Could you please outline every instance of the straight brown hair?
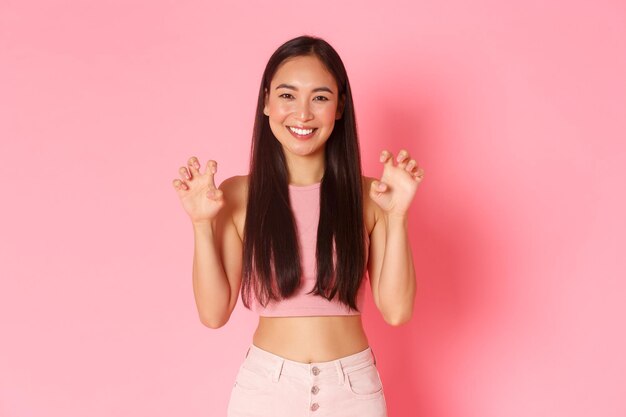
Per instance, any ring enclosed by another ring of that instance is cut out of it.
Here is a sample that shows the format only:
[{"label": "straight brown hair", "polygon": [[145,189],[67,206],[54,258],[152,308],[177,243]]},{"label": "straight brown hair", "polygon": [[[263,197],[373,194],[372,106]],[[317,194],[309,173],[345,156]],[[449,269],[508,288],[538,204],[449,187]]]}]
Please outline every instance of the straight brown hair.
[{"label": "straight brown hair", "polygon": [[288,171],[283,148],[271,131],[268,118],[263,112],[266,89],[269,90],[271,81],[278,68],[286,59],[299,56],[316,56],[336,79],[340,97],[345,97],[343,112],[325,145],[325,169],[320,188],[320,213],[317,235],[316,258],[316,284],[311,292],[330,300],[337,296],[340,302],[357,311],[356,296],[365,272],[366,254],[364,230],[361,162],[354,108],[349,81],[344,65],[337,52],[322,38],[310,36],[300,36],[284,43],[271,56],[264,71],[260,87],[252,138],[247,209],[244,229],[241,297],[245,307],[250,308],[252,292],[262,305],[292,296],[300,284],[302,272],[300,253],[295,221],[289,199]]}]

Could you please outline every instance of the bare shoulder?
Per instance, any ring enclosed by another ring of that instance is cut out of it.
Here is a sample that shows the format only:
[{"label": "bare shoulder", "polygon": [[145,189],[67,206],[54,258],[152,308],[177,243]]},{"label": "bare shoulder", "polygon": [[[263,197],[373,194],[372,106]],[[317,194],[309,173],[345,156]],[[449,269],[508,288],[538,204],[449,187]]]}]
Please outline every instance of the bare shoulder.
[{"label": "bare shoulder", "polygon": [[226,205],[226,209],[237,229],[238,233],[242,238],[243,234],[243,230],[245,219],[245,214],[247,205],[248,183],[248,175],[237,175],[225,179],[220,184],[218,188],[224,192],[224,200]]},{"label": "bare shoulder", "polygon": [[366,176],[362,176],[363,185],[364,187],[364,191],[369,192],[369,187],[370,189],[371,184],[375,179],[376,178]]},{"label": "bare shoulder", "polygon": [[221,182],[218,188],[222,190],[226,196],[233,198],[240,198],[247,195],[248,181],[248,175],[238,175],[227,178]]},{"label": "bare shoulder", "polygon": [[364,176],[362,176],[363,190],[363,199],[364,221],[369,234],[375,225],[378,218],[380,218],[380,209],[369,196],[372,182],[376,180],[376,178]]}]

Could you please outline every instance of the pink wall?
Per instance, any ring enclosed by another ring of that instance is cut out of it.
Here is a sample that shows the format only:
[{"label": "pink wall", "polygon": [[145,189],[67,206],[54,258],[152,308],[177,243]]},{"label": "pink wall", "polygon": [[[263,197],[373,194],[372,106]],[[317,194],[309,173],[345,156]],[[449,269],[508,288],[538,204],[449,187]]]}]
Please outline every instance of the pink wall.
[{"label": "pink wall", "polygon": [[228,325],[215,331],[200,325],[191,288],[192,230],[170,183],[190,155],[219,160],[221,178],[246,172],[255,101],[262,70],[272,51],[286,39],[305,33],[326,37],[344,57],[354,91],[366,174],[379,175],[378,151],[408,147],[427,171],[413,206],[410,223],[419,286],[414,319],[397,329],[384,324],[368,294],[365,324],[385,384],[390,416],[459,417],[626,416],[625,258],[626,68],[626,7],[623,2],[453,1],[365,3],[325,1],[307,3],[288,1],[212,4],[208,1],[6,1],[0,5],[0,332],[0,417],[223,416],[235,372],[251,339],[256,317],[239,305]]}]

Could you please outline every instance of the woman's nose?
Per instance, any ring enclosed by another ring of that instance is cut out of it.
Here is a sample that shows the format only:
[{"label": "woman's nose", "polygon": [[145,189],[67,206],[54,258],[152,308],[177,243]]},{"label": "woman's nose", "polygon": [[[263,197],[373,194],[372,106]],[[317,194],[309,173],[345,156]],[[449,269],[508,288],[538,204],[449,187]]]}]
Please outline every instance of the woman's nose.
[{"label": "woman's nose", "polygon": [[303,120],[304,121],[309,120],[313,118],[313,115],[310,108],[310,104],[308,101],[305,101],[297,103],[295,110],[295,115],[299,120]]}]

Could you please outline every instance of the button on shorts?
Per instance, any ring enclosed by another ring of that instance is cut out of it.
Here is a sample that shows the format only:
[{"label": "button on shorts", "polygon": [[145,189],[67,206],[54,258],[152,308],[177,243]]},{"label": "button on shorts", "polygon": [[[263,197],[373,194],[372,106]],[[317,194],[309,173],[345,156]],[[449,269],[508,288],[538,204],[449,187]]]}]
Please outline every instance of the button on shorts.
[{"label": "button on shorts", "polygon": [[251,344],[245,358],[238,371],[228,404],[227,417],[387,417],[387,408],[381,380],[376,364],[376,360],[370,347],[357,353],[328,362],[306,363],[289,360]]}]

